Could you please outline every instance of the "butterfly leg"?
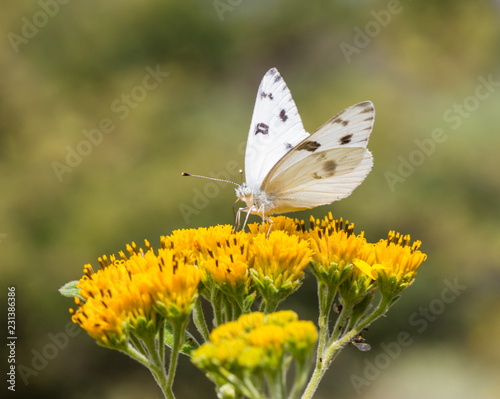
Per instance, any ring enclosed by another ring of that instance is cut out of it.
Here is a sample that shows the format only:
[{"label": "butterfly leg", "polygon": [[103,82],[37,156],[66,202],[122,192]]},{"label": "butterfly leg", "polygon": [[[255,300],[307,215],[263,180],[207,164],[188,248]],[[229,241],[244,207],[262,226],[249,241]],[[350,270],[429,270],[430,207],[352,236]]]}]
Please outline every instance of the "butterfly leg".
[{"label": "butterfly leg", "polygon": [[250,215],[253,208],[254,207],[248,207],[246,208],[240,208],[239,212],[243,210],[243,211],[247,211],[247,215],[244,222],[242,229],[243,230],[244,230],[246,226]]},{"label": "butterfly leg", "polygon": [[264,228],[265,222],[268,222],[269,224],[269,228],[266,234],[266,238],[269,238],[270,230],[271,232],[272,224],[274,223],[272,219],[265,215],[265,208],[263,205],[258,209],[258,213],[261,213],[262,215],[262,233],[264,233]]},{"label": "butterfly leg", "polygon": [[245,208],[239,208],[236,214],[235,222],[233,228],[233,233],[237,231],[239,229],[241,220],[241,213],[242,211],[246,211],[247,213],[247,217],[246,215],[245,220],[242,229],[244,229],[245,228],[250,214],[252,209],[250,208],[252,207],[247,207]]},{"label": "butterfly leg", "polygon": [[[265,221],[269,222],[269,228],[266,235],[266,238],[270,238],[269,237],[274,221],[267,216],[265,216]],[[263,219],[263,227],[264,225],[264,217]]]},{"label": "butterfly leg", "polygon": [[238,201],[238,199],[233,205],[233,209],[234,223],[232,231],[233,233],[237,231],[239,229],[240,225],[240,212],[243,210],[248,209],[248,207],[246,208],[239,208],[238,211],[235,212],[235,206]]}]

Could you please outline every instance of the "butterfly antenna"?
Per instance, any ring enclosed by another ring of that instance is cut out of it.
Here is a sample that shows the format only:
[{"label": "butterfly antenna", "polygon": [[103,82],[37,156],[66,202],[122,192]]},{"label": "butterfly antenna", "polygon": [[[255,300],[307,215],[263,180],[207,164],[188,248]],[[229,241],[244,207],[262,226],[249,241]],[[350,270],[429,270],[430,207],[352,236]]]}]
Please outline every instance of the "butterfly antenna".
[{"label": "butterfly antenna", "polygon": [[188,176],[201,178],[210,180],[223,182],[225,183],[229,183],[238,186],[238,184],[228,180],[221,179],[209,177],[197,175],[189,174],[184,172],[183,171],[182,176]]},{"label": "butterfly antenna", "polygon": [[241,184],[243,184],[243,170],[241,169],[239,169],[239,173],[241,178]]}]

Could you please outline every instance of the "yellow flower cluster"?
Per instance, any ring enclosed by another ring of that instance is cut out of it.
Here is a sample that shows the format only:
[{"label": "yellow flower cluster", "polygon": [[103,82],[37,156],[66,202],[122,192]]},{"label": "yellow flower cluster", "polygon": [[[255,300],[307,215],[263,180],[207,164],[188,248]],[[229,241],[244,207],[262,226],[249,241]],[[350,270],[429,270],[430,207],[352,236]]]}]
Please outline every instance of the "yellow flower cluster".
[{"label": "yellow flower cluster", "polygon": [[289,353],[296,360],[303,361],[311,352],[315,345],[317,338],[317,331],[313,323],[309,321],[299,321],[297,315],[291,311],[282,311],[265,315],[264,313],[256,312],[240,316],[238,320],[230,322],[218,327],[211,332],[209,341],[198,348],[193,354],[192,360],[199,368],[216,375],[221,372],[220,379],[224,379],[222,369],[240,377],[245,373],[259,373],[267,369],[274,370],[281,362],[285,353]]},{"label": "yellow flower cluster", "polygon": [[[367,243],[363,233],[355,236],[353,224],[335,219],[330,215],[322,220],[310,219],[310,228],[306,229],[304,222],[281,216],[274,218],[271,226],[249,225],[250,232],[233,232],[229,225],[175,231],[169,236],[161,237],[161,247],[156,254],[146,241],[146,253],[133,244],[127,247],[128,257],[122,251],[118,258],[114,256],[99,258],[101,270],[94,272],[89,264],[85,266],[83,278],[79,281],[80,297],[75,298],[78,307],[71,318],[102,344],[121,343],[129,328],[149,325],[152,329],[158,322],[158,315],[167,319],[185,318],[191,311],[200,289],[202,294],[211,300],[214,291],[223,292],[238,304],[229,314],[237,315],[248,311],[253,299],[246,301],[246,297],[256,292],[264,297],[266,311],[273,311],[280,301],[298,288],[308,265],[316,276],[327,285],[338,286],[342,281],[362,278],[364,285],[377,283],[380,289],[388,285],[380,279],[391,279],[391,293],[397,287],[404,288],[412,282],[417,269],[427,256],[418,250],[420,242],[410,243],[410,237],[391,232],[388,238],[375,244]],[[275,337],[274,328],[269,327],[268,338]],[[268,231],[268,236],[260,231]],[[229,320],[222,317],[219,321]]]},{"label": "yellow flower cluster", "polygon": [[[215,227],[174,231],[172,235],[167,237],[162,237],[162,247],[177,248],[187,255],[195,259],[202,269],[202,280],[204,284],[210,277],[218,284],[231,286],[233,288],[250,283],[249,269],[254,269],[261,275],[266,275],[274,281],[279,279],[286,282],[293,278],[300,279],[312,256],[308,243],[288,234],[284,231],[273,231],[269,237],[261,233],[246,233],[242,231],[233,234],[230,225],[219,226]],[[292,219],[287,218],[293,225],[294,223]]]},{"label": "yellow flower cluster", "polygon": [[354,224],[333,219],[331,213],[322,220],[310,219],[310,229],[306,230],[302,221],[295,220],[296,229],[292,232],[309,241],[313,252],[312,265],[313,271],[318,268],[325,269],[332,267],[340,269],[350,265],[356,266],[354,272],[358,277],[364,275],[376,281],[380,276],[394,278],[399,282],[407,282],[413,280],[418,268],[427,256],[419,250],[421,243],[420,241],[411,242],[410,236],[390,231],[387,239],[380,240],[377,244],[368,243],[364,237],[364,232],[358,235],[354,235]]},{"label": "yellow flower cluster", "polygon": [[200,271],[183,256],[172,249],[160,249],[157,255],[146,241],[147,250],[145,253],[133,244],[127,247],[129,253],[128,257],[121,251],[119,261],[115,256],[99,258],[101,269],[95,273],[90,265],[84,267],[85,274],[78,284],[80,297],[74,298],[78,308],[72,311],[72,320],[84,329],[101,344],[109,346],[118,346],[125,342],[128,328],[139,329],[147,328],[155,331],[159,322],[166,318],[172,320],[186,318],[189,314],[196,296],[200,277]]}]

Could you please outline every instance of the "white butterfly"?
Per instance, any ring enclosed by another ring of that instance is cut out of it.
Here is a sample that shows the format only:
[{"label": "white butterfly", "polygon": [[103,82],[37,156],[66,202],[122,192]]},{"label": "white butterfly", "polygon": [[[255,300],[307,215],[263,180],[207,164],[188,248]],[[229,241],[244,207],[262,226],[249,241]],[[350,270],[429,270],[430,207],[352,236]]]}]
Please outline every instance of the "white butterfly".
[{"label": "white butterfly", "polygon": [[246,182],[236,187],[236,194],[239,200],[243,200],[247,206],[239,209],[237,213],[235,227],[240,225],[240,212],[248,212],[242,228],[244,228],[251,213],[261,215],[264,221],[269,219],[269,215],[308,209],[331,203],[346,197],[363,181],[372,168],[373,162],[371,152],[366,148],[373,125],[375,113],[373,104],[369,101],[361,102],[342,111],[311,134],[306,132],[288,87],[277,70],[273,67],[265,75],[259,87],[247,142],[245,158],[245,170]]}]

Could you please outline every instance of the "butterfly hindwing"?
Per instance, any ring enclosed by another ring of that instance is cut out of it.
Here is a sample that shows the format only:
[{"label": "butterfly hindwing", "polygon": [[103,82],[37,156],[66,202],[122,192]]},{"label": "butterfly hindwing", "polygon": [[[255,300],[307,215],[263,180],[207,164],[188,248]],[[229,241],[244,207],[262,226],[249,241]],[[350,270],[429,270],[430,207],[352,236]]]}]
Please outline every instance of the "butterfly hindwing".
[{"label": "butterfly hindwing", "polygon": [[265,75],[259,87],[247,142],[245,158],[245,166],[246,182],[249,187],[255,190],[260,188],[265,178],[276,163],[288,152],[310,135],[304,129],[301,119],[288,87],[277,70],[273,67]]},{"label": "butterfly hindwing", "polygon": [[262,185],[262,189],[273,179],[278,169],[281,170],[288,168],[313,154],[335,148],[345,148],[352,147],[366,148],[368,141],[374,122],[375,112],[373,104],[369,101],[365,101],[350,107],[341,112],[332,118],[304,140],[278,162],[269,173]]},{"label": "butterfly hindwing", "polygon": [[300,160],[288,168],[274,170],[274,174],[265,187],[265,192],[272,198],[273,206],[271,213],[284,213],[297,210],[308,209],[333,202],[349,196],[352,192],[365,178],[372,168],[373,162],[371,153],[363,147],[340,147],[318,152]]}]

